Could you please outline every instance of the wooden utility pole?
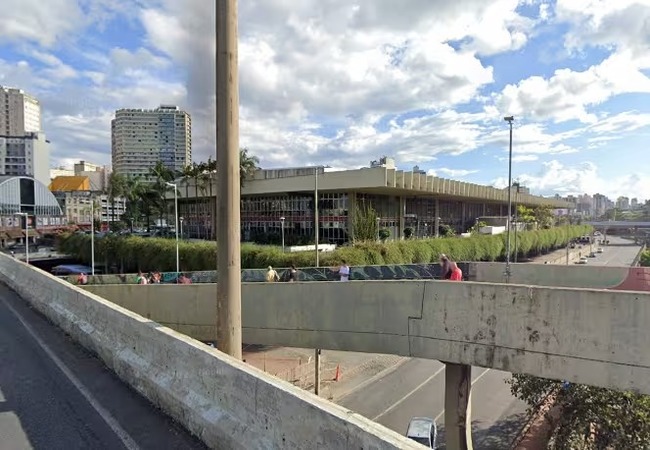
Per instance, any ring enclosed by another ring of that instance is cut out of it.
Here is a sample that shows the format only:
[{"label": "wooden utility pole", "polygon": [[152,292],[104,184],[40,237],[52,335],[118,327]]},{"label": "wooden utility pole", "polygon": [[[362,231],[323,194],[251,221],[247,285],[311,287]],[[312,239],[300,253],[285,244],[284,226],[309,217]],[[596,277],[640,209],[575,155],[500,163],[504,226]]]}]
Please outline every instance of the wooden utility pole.
[{"label": "wooden utility pole", "polygon": [[242,359],[241,302],[240,214],[239,121],[238,55],[237,10],[237,0],[216,0],[216,28],[217,44],[216,67],[216,130],[217,188],[217,268],[218,272],[217,285],[217,349],[238,359]]}]

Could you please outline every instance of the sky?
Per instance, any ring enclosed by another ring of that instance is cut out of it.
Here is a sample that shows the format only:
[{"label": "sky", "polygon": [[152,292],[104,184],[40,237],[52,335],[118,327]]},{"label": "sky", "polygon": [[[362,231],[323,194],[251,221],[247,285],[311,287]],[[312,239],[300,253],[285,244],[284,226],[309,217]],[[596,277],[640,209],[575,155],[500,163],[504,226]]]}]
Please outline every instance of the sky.
[{"label": "sky", "polygon": [[[362,167],[383,156],[394,157],[399,168],[409,170],[415,165],[437,176],[502,187],[507,186],[509,129],[503,118],[513,114],[513,178],[541,195],[597,193],[650,199],[650,165],[648,159],[650,128],[650,0],[399,0],[239,0],[240,142],[267,168],[324,164],[336,169]],[[117,108],[154,108],[161,104],[177,104],[193,116],[193,160],[202,161],[214,155],[215,54],[214,1],[196,0],[4,0],[0,22],[0,85],[22,88],[40,99],[43,110],[43,128],[52,143],[52,167],[82,160],[110,165],[110,121]]]}]

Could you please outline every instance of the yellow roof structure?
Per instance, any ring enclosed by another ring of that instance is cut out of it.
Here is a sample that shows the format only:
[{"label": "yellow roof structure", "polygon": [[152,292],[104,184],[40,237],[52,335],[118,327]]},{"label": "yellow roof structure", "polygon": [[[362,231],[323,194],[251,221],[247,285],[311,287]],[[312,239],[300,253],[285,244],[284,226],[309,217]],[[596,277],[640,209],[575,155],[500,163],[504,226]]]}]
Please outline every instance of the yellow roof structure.
[{"label": "yellow roof structure", "polygon": [[49,187],[50,191],[55,192],[87,191],[91,190],[90,189],[90,181],[88,177],[84,176],[59,176],[53,179]]}]

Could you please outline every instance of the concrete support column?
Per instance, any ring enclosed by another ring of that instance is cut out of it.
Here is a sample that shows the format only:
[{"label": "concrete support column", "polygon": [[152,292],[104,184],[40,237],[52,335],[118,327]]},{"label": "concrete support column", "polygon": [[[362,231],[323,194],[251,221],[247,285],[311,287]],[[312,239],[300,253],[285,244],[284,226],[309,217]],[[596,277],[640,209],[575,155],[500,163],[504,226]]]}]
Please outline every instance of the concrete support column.
[{"label": "concrete support column", "polygon": [[471,387],[471,366],[467,365],[449,363],[445,363],[445,425],[446,447],[449,450],[473,450],[471,431],[471,405],[470,401]]},{"label": "concrete support column", "polygon": [[464,200],[461,204],[461,226],[462,228],[461,232],[465,232],[466,230],[465,229],[467,217],[467,204]]},{"label": "concrete support column", "polygon": [[435,210],[434,231],[434,235],[437,239],[439,236],[440,216],[440,210],[439,199],[435,198]]},{"label": "concrete support column", "polygon": [[357,208],[357,200],[355,191],[349,191],[348,194],[348,217],[347,221],[348,233],[350,240],[352,240],[354,236],[354,218],[356,214]]},{"label": "concrete support column", "polygon": [[406,200],[404,196],[400,196],[399,199],[399,209],[400,213],[399,220],[399,240],[404,239],[405,220],[406,206]]},{"label": "concrete support column", "polygon": [[483,217],[484,215],[484,218],[487,214],[487,204],[485,203],[483,203],[482,214]]}]

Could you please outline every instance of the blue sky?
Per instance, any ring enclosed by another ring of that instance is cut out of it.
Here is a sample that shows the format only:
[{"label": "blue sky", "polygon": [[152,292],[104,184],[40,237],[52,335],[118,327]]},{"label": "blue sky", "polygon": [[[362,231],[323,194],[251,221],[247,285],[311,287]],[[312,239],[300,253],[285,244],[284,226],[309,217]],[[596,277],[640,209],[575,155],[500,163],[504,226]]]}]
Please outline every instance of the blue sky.
[{"label": "blue sky", "polygon": [[[643,0],[519,0],[407,0],[400,2],[377,0],[303,0],[299,3],[280,0],[240,0],[241,143],[260,158],[263,167],[327,164],[335,168],[360,167],[383,155],[394,157],[401,169],[421,168],[444,177],[500,186],[507,182],[508,127],[502,116],[515,115],[513,176],[541,195],[603,193],[615,198],[620,195],[650,199],[650,165],[646,164],[650,121],[650,4]],[[51,0],[9,0],[0,29],[0,84],[23,88],[42,100],[45,131],[52,142],[52,165],[68,165],[79,159],[110,164],[110,121],[115,109],[124,107],[147,108],[176,103],[192,114],[195,160],[204,160],[214,153],[214,11],[202,0]]]}]

